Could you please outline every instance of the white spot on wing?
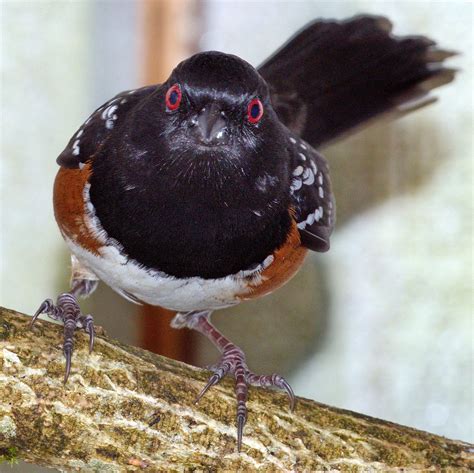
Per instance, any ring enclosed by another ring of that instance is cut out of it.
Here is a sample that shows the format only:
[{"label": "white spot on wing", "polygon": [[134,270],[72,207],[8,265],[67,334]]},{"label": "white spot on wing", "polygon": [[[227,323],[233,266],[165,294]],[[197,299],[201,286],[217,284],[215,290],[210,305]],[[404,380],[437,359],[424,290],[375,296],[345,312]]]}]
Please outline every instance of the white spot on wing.
[{"label": "white spot on wing", "polygon": [[80,153],[80,148],[79,146],[80,140],[76,139],[78,140],[75,140],[72,146],[72,153],[74,156],[78,156]]},{"label": "white spot on wing", "polygon": [[290,137],[290,142],[294,144],[296,144],[296,140],[292,137]]},{"label": "white spot on wing", "polygon": [[319,190],[319,197],[322,198],[324,197],[324,192],[322,187],[320,185]]},{"label": "white spot on wing", "polygon": [[114,112],[118,109],[118,105],[113,105],[115,106],[112,106],[108,112],[107,116],[110,118],[111,117],[112,117]]},{"label": "white spot on wing", "polygon": [[302,174],[304,170],[304,168],[300,165],[301,166],[297,166],[293,172],[294,177],[295,176],[298,176]]},{"label": "white spot on wing", "polygon": [[293,192],[300,189],[302,187],[302,183],[301,179],[293,179],[291,187],[291,191],[293,191]]},{"label": "white spot on wing", "polygon": [[311,169],[307,168],[306,168],[304,173],[303,174],[303,180],[304,184],[308,185],[312,185],[314,182],[314,175]]},{"label": "white spot on wing", "polygon": [[112,129],[114,125],[113,122],[118,118],[115,112],[118,108],[118,105],[110,105],[106,108],[105,108],[101,115],[101,118],[106,121],[105,125],[107,129]]}]

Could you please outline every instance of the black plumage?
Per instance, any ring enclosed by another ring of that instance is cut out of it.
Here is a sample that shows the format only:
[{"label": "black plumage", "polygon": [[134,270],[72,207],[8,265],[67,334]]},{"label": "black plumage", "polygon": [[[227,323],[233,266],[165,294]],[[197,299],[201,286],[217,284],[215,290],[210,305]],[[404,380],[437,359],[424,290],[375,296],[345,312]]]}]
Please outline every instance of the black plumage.
[{"label": "black plumage", "polygon": [[[452,70],[443,67],[442,60],[450,54],[437,49],[432,41],[421,37],[398,38],[391,35],[391,25],[384,17],[359,16],[344,22],[316,21],[301,31],[257,70],[238,57],[215,52],[200,53],[179,64],[166,83],[121,93],[98,109],[78,131],[58,159],[60,166],[76,167],[88,161],[92,162],[91,199],[99,219],[110,238],[120,242],[126,254],[146,267],[179,277],[219,278],[257,265],[285,241],[295,215],[303,244],[313,251],[327,251],[335,219],[335,208],[326,161],[310,145],[322,145],[379,114],[390,112],[396,114],[429,101],[427,94],[430,88],[452,79]],[[216,146],[205,145],[194,136],[197,113],[210,105],[225,116],[224,141]],[[256,125],[246,120],[247,106],[254,97],[261,100],[265,114]],[[182,93],[182,104],[174,111],[165,109],[166,92],[177,83]]]},{"label": "black plumage", "polygon": [[345,21],[317,20],[306,26],[257,69],[270,86],[273,105],[281,120],[293,131],[315,147],[320,147],[363,124],[382,113],[390,113],[395,117],[431,102],[434,98],[428,95],[431,89],[452,81],[455,70],[443,66],[443,60],[455,53],[437,48],[435,42],[422,36],[409,36],[399,37],[392,34],[392,23],[386,18],[378,16],[360,15]]}]

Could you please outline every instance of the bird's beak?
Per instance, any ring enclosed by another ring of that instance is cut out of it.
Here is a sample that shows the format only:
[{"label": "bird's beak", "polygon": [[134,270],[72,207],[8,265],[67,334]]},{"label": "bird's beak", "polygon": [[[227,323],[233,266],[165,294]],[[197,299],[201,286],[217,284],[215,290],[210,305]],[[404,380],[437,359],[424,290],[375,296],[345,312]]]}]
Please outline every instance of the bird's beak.
[{"label": "bird's beak", "polygon": [[225,115],[217,105],[212,103],[201,109],[194,122],[196,126],[192,129],[196,137],[202,144],[208,145],[217,145],[226,144],[228,141],[228,129],[227,131],[228,122]]}]

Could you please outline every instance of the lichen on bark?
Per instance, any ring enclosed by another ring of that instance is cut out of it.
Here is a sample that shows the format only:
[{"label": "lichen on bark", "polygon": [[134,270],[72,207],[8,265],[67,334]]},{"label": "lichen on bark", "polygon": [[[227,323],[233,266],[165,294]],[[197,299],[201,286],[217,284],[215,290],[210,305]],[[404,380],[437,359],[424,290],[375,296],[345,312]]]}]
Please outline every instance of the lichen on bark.
[{"label": "lichen on bark", "polygon": [[366,416],[326,406],[300,398],[294,413],[288,411],[286,398],[283,394],[257,389],[250,390],[249,417],[240,454],[236,450],[235,403],[232,382],[227,380],[215,387],[196,406],[193,401],[208,377],[206,372],[112,340],[103,335],[97,337],[94,352],[89,356],[87,336],[77,333],[71,375],[67,384],[63,385],[64,363],[61,348],[61,326],[44,321],[29,329],[29,317],[3,308],[0,312],[0,453],[15,451],[19,459],[67,471],[178,471],[197,470],[328,471],[395,471],[403,469],[434,470],[445,469],[469,471],[474,465],[473,446]]}]

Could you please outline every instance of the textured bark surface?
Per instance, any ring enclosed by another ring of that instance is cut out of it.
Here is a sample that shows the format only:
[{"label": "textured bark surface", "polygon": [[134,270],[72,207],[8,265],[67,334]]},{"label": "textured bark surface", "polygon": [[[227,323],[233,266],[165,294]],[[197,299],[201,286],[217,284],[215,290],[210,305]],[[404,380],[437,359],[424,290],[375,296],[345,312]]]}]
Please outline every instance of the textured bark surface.
[{"label": "textured bark surface", "polygon": [[[328,471],[395,471],[403,469],[466,471],[474,467],[473,446],[384,421],[300,399],[293,414],[288,411],[286,397],[282,394],[252,388],[250,395],[248,424],[245,429],[242,453],[236,453],[235,403],[231,379],[211,389],[197,407],[193,401],[207,379],[208,373],[101,336],[97,337],[94,352],[89,357],[86,335],[77,334],[71,375],[67,385],[63,385],[64,363],[61,347],[63,327],[40,320],[31,331],[28,317],[3,308],[0,312],[0,458],[15,455],[26,461],[67,471],[181,471],[196,470]],[[149,424],[152,417],[157,421],[153,426]]]}]

